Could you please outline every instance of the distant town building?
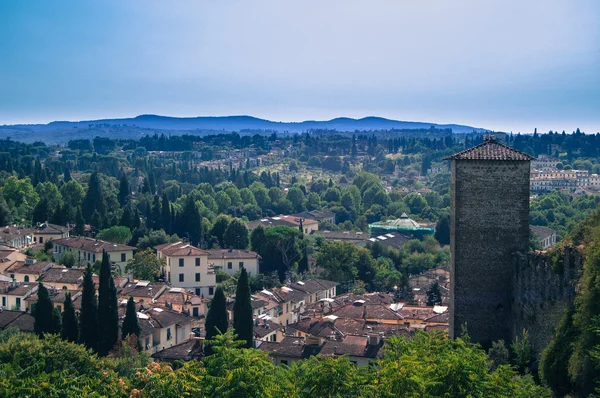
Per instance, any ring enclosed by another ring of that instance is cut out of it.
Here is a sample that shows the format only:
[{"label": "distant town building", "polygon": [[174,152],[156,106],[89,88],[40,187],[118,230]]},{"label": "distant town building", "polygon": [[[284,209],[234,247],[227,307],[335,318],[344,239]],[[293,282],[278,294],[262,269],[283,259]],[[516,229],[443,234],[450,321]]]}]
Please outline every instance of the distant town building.
[{"label": "distant town building", "polygon": [[226,272],[230,275],[234,275],[243,268],[246,268],[249,275],[257,275],[259,272],[259,260],[262,258],[255,252],[246,250],[230,249],[214,249],[206,251],[209,253],[208,260],[215,269],[219,269]]},{"label": "distant town building", "polygon": [[407,213],[403,213],[399,218],[392,220],[382,221],[369,224],[369,232],[372,237],[379,236],[384,236],[389,233],[396,232],[403,235],[421,239],[427,235],[433,235],[434,231],[433,227],[427,224],[421,224],[408,217]]},{"label": "distant town building", "polygon": [[247,225],[248,229],[253,230],[259,225],[261,225],[266,228],[273,226],[285,226],[293,228],[299,228],[301,222],[302,222],[303,230],[304,234],[308,235],[314,231],[318,231],[318,226],[319,222],[316,220],[305,218],[298,217],[291,215],[281,215],[273,217],[266,217],[261,219],[257,221],[249,222]]},{"label": "distant town building", "polygon": [[307,211],[299,213],[293,214],[291,216],[304,219],[311,220],[315,220],[321,223],[326,223],[335,224],[335,213],[328,211],[322,211],[315,210],[311,211]]},{"label": "distant town building", "polygon": [[103,251],[107,251],[110,262],[120,267],[120,272],[124,271],[128,261],[133,258],[135,247],[100,240],[86,237],[75,236],[71,237],[63,238],[53,240],[54,252],[54,259],[58,262],[67,251],[74,255],[78,266],[82,267],[93,264],[98,260],[102,260],[102,255]]},{"label": "distant town building", "polygon": [[542,250],[546,250],[551,248],[555,246],[557,239],[557,235],[556,231],[550,228],[542,226],[535,226],[531,225],[530,228],[536,237]]},{"label": "distant town building", "polygon": [[158,259],[164,259],[165,264],[162,270],[166,281],[174,287],[179,287],[193,290],[198,296],[213,297],[216,284],[216,276],[214,267],[210,263],[208,257],[210,253],[185,242],[176,242],[156,246]]}]

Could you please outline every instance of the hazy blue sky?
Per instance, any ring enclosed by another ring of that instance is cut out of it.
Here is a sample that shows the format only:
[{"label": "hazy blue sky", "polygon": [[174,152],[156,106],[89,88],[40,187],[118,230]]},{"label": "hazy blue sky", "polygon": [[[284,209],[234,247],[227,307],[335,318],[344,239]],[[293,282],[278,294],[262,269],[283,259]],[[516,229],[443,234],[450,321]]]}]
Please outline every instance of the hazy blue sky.
[{"label": "hazy blue sky", "polygon": [[293,121],[374,115],[403,120],[466,124],[499,130],[528,132],[537,129],[600,131],[600,1],[596,0],[236,0],[179,1],[121,0],[50,1],[0,0],[0,124],[133,116],[145,113],[178,116],[247,114],[274,120]]}]

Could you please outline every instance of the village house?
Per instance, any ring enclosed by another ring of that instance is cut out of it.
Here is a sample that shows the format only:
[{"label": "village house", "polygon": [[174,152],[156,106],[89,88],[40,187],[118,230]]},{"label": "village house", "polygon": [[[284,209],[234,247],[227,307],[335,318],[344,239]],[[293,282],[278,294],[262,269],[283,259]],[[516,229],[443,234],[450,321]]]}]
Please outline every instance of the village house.
[{"label": "village house", "polygon": [[383,355],[383,340],[377,335],[371,336],[347,336],[342,341],[321,339],[316,337],[286,337],[279,343],[275,342],[265,341],[257,342],[257,348],[267,353],[273,360],[276,365],[285,365],[317,355],[334,357],[347,356],[349,361],[360,367],[366,366],[372,363]]},{"label": "village house", "polygon": [[208,258],[209,263],[216,269],[219,269],[226,272],[230,275],[234,275],[243,268],[245,268],[249,275],[257,275],[259,272],[259,260],[262,258],[255,252],[246,250],[230,249],[213,249],[206,251],[209,253]]},{"label": "village house", "polygon": [[255,340],[276,342],[278,341],[282,341],[285,336],[285,329],[279,324],[270,320],[265,319],[261,319],[255,318],[255,322],[253,330]]},{"label": "village house", "polygon": [[106,251],[112,264],[118,267],[119,273],[123,273],[128,261],[133,258],[135,247],[104,241],[86,237],[76,236],[72,237],[61,238],[53,240],[55,261],[59,261],[64,254],[68,252],[73,254],[77,265],[83,267],[102,260],[102,252]]},{"label": "village house", "polygon": [[557,235],[556,231],[550,228],[542,226],[537,226],[531,225],[530,228],[532,232],[533,232],[539,243],[539,245],[542,250],[546,250],[551,248],[555,246],[557,239]]},{"label": "village house", "polygon": [[41,280],[45,286],[57,289],[72,290],[79,290],[84,278],[85,269],[81,268],[67,268],[60,266],[56,268],[50,268],[43,272],[41,276]]},{"label": "village house", "polygon": [[31,228],[31,230],[33,237],[33,242],[42,245],[49,241],[56,239],[65,238],[69,237],[70,228],[67,226],[62,226],[48,223],[47,221],[43,223],[37,223],[35,227]]},{"label": "village house", "polygon": [[150,354],[154,354],[167,348],[175,346],[190,339],[192,335],[192,326],[193,318],[183,313],[160,307],[153,307],[137,313],[141,331],[140,336],[140,341],[142,345],[142,351]]},{"label": "village house", "polygon": [[159,296],[154,299],[154,303],[162,307],[165,307],[179,312],[183,312],[194,317],[206,316],[209,300],[201,297],[189,292],[182,288],[175,288],[163,289]]},{"label": "village house", "polygon": [[[47,285],[48,292],[54,306],[58,311],[62,313],[67,294],[71,294],[71,299],[73,303],[75,308],[76,312],[79,312],[81,303],[80,299],[82,292],[78,290],[73,290],[57,289],[53,287],[48,287]],[[31,309],[32,305],[36,303],[38,299],[38,295],[36,291],[36,293],[30,295],[26,300],[26,305],[28,309]],[[78,305],[74,305],[77,301]]]},{"label": "village house", "polygon": [[317,210],[307,211],[299,213],[292,214],[293,217],[311,220],[315,220],[321,223],[327,223],[335,225],[335,213],[325,210],[321,211]]},{"label": "village house", "polygon": [[304,291],[296,290],[285,286],[281,288],[266,289],[257,293],[256,296],[266,301],[273,303],[277,312],[277,315],[274,321],[284,325],[296,322],[301,311],[301,307],[304,305],[305,295]]},{"label": "village house", "polygon": [[129,297],[133,297],[134,301],[141,306],[145,308],[148,308],[153,305],[154,301],[165,291],[169,289],[169,286],[163,282],[154,282],[139,280],[141,281],[136,281],[126,284],[119,293],[119,295],[122,301],[127,301]]},{"label": "village house", "polygon": [[30,246],[33,242],[33,235],[30,229],[8,225],[1,229],[0,230],[0,244],[6,245],[14,248],[21,249]]},{"label": "village house", "polygon": [[0,282],[0,297],[1,307],[3,310],[26,311],[27,309],[27,305],[26,300],[29,296],[37,291],[38,287],[37,283],[2,282]]},{"label": "village house", "polygon": [[13,262],[2,274],[17,282],[25,282],[25,283],[37,281],[42,273],[53,267],[62,267],[51,262],[38,262],[33,258],[27,258],[26,260]]},{"label": "village house", "polygon": [[302,230],[305,235],[309,235],[314,231],[318,231],[319,225],[318,221],[310,219],[305,219],[297,217],[290,215],[281,215],[273,217],[266,217],[256,221],[249,222],[247,225],[248,229],[251,230],[255,229],[259,224],[266,228],[273,226],[287,226],[287,227],[299,229],[301,221],[302,223]]},{"label": "village house", "polygon": [[337,282],[314,278],[304,281],[299,281],[286,284],[290,288],[298,290],[305,294],[305,303],[310,304],[318,301],[324,298],[332,298],[336,296],[336,288],[339,284]]},{"label": "village house", "polygon": [[186,289],[192,289],[198,296],[213,297],[216,284],[216,275],[214,267],[210,264],[208,257],[210,253],[183,242],[162,244],[155,247],[158,258],[164,260],[164,265],[162,271],[166,281],[173,287],[180,287]]},{"label": "village house", "polygon": [[0,313],[0,330],[6,330],[11,328],[15,328],[24,332],[34,332],[34,319],[32,315],[28,313],[20,311],[2,310]]},{"label": "village house", "polygon": [[27,259],[27,255],[16,250],[15,248],[2,245],[0,245],[0,273],[2,273],[16,261],[23,261],[23,262]]}]

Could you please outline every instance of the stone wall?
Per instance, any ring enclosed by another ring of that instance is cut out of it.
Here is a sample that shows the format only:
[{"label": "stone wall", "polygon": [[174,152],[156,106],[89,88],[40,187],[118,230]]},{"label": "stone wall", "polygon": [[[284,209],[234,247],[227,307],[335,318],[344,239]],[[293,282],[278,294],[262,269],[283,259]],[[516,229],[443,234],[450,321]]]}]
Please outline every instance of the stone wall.
[{"label": "stone wall", "polygon": [[541,253],[517,254],[513,272],[512,333],[513,340],[524,328],[529,331],[530,342],[536,354],[540,353],[548,343],[566,308],[574,299],[578,280],[582,269],[583,255],[581,250],[574,247],[568,246],[563,249],[556,249],[554,256],[559,259],[554,261],[550,254]]},{"label": "stone wall", "polygon": [[510,340],[512,333],[512,287],[514,256],[516,252],[528,251],[529,233],[529,177],[530,167],[528,161],[466,160],[453,160],[451,186],[451,266],[450,337],[459,336],[464,323],[472,340],[486,346],[499,339]]}]

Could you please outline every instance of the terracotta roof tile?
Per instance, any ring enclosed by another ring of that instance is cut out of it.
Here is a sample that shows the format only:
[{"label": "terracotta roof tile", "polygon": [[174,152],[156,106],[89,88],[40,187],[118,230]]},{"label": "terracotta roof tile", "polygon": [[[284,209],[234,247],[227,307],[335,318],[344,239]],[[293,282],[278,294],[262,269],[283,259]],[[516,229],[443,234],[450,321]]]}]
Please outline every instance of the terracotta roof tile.
[{"label": "terracotta roof tile", "polygon": [[516,161],[529,161],[534,159],[534,157],[526,153],[517,150],[501,143],[489,135],[488,137],[485,137],[484,142],[476,146],[454,154],[444,158],[447,160],[493,160]]}]

